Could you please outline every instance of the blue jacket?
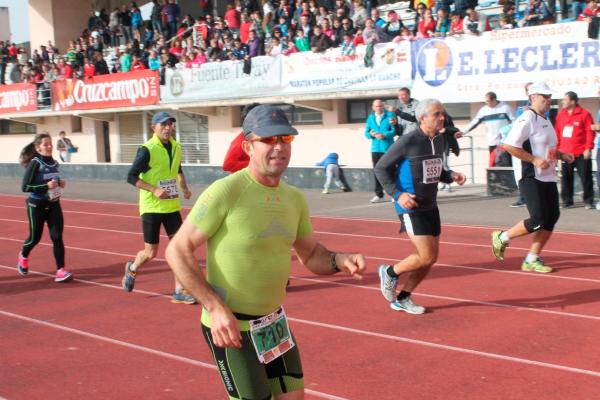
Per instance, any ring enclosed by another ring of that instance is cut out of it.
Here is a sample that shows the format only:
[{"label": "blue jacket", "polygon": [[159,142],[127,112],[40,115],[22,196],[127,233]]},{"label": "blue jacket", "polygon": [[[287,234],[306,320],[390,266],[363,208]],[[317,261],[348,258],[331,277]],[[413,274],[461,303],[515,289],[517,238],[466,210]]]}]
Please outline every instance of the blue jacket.
[{"label": "blue jacket", "polygon": [[337,153],[329,153],[326,158],[322,161],[318,163],[316,163],[317,166],[321,166],[325,168],[330,164],[338,164],[338,159],[339,157]]},{"label": "blue jacket", "polygon": [[[396,118],[395,114],[388,112],[384,112],[380,125],[377,125],[374,111],[367,118],[364,136],[368,139],[372,140],[371,147],[371,153],[385,153],[394,142],[395,130],[393,126],[389,122],[389,118]],[[385,135],[385,138],[379,139],[372,137],[370,133],[372,131]]]}]

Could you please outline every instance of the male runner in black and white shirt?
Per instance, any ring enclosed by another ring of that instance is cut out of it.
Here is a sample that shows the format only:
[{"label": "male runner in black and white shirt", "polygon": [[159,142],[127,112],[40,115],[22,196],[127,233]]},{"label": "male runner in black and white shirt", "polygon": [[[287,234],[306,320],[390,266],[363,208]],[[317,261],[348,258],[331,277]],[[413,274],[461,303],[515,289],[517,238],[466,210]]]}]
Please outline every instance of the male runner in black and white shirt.
[{"label": "male runner in black and white shirt", "polygon": [[493,231],[492,236],[492,249],[495,256],[499,261],[504,261],[504,251],[511,239],[533,233],[532,243],[529,252],[521,266],[521,270],[542,273],[552,272],[552,268],[546,265],[539,256],[550,237],[560,214],[558,191],[556,181],[556,165],[558,160],[571,163],[574,159],[572,154],[558,152],[556,148],[558,141],[552,124],[545,116],[549,109],[551,104],[552,91],[544,82],[532,84],[529,88],[531,107],[517,119],[504,142],[504,146],[509,153],[521,160],[522,176],[519,182],[519,187],[525,199],[530,216],[528,219],[519,222],[507,231]]}]

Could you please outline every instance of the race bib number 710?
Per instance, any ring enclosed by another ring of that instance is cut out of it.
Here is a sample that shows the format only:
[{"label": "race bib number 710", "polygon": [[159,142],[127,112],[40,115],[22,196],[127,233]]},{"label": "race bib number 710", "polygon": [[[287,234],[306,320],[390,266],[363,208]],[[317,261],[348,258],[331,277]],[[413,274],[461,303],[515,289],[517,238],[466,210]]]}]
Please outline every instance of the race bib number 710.
[{"label": "race bib number 710", "polygon": [[253,345],[257,354],[258,358],[261,363],[266,364],[279,357],[296,345],[291,336],[286,316],[282,307],[280,309],[259,319],[249,321],[250,323],[250,331]]},{"label": "race bib number 710", "polygon": [[438,183],[442,170],[442,160],[439,158],[435,158],[433,159],[429,159],[423,160],[422,164],[423,174],[423,183],[428,184],[434,183]]}]

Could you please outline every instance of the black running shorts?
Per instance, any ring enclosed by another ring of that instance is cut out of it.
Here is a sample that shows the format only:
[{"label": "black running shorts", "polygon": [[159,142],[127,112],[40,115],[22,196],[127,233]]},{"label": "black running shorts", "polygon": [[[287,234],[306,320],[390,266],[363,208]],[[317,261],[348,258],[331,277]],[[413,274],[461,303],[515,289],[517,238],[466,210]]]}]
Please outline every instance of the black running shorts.
[{"label": "black running shorts", "polygon": [[415,211],[415,212],[399,214],[399,218],[401,222],[400,232],[406,232],[412,236],[432,236],[436,237],[440,235],[441,231],[441,224],[439,210],[436,206],[434,209],[422,211]]},{"label": "black running shorts", "polygon": [[163,224],[168,237],[172,237],[177,231],[182,224],[181,212],[177,211],[172,213],[146,213],[142,215],[142,223],[144,242],[150,244],[159,244],[160,228]]}]

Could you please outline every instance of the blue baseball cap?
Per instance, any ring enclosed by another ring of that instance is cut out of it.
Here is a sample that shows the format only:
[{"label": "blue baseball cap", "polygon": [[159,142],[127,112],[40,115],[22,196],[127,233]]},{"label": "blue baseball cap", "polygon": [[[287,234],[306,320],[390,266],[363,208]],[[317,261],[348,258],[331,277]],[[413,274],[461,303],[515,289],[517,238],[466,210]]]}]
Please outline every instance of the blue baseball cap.
[{"label": "blue baseball cap", "polygon": [[252,134],[262,137],[266,137],[286,135],[297,135],[298,131],[291,126],[284,112],[280,108],[270,105],[259,105],[251,110],[246,116],[243,123],[243,127],[244,137],[247,138]]},{"label": "blue baseball cap", "polygon": [[158,124],[160,123],[164,123],[170,120],[175,123],[176,119],[167,113],[160,111],[162,112],[158,112],[153,116],[152,121],[152,125]]}]

